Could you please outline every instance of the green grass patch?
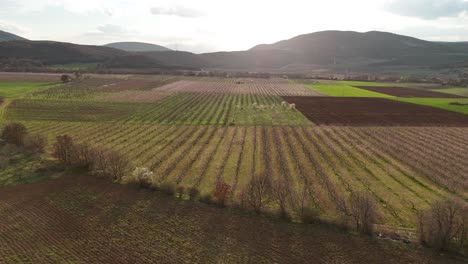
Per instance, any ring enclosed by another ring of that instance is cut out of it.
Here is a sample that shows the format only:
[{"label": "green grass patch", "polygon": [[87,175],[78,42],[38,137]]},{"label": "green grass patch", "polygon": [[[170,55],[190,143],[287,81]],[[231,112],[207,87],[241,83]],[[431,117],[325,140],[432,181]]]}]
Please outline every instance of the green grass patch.
[{"label": "green grass patch", "polygon": [[468,88],[450,88],[446,89],[435,89],[431,90],[431,91],[444,93],[458,95],[463,96],[467,96],[468,98]]},{"label": "green grass patch", "polygon": [[10,98],[17,98],[30,93],[44,90],[48,88],[55,83],[31,82],[0,82],[0,96]]},{"label": "green grass patch", "polygon": [[388,95],[374,92],[363,89],[358,88],[347,85],[309,85],[310,88],[328,96],[341,97],[368,97],[389,98],[393,98],[393,96]]},{"label": "green grass patch", "polygon": [[[412,103],[422,105],[430,106],[447,110],[461,113],[468,114],[468,99],[463,99],[443,98],[395,98],[395,100]],[[456,105],[450,103],[456,103],[464,104],[466,105]]]},{"label": "green grass patch", "polygon": [[399,84],[391,83],[385,83],[373,82],[355,81],[336,81],[337,84],[351,86],[395,86]]}]

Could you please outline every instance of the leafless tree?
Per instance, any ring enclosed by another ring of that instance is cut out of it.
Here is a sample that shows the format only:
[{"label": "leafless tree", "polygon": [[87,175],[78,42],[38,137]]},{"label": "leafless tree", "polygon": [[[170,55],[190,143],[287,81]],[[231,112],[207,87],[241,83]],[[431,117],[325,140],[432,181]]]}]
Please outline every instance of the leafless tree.
[{"label": "leafless tree", "polygon": [[418,214],[418,231],[420,242],[425,245],[432,247],[438,250],[445,250],[452,249],[466,251],[468,236],[468,206],[463,202],[452,200],[446,200],[434,203],[429,209]]},{"label": "leafless tree", "polygon": [[350,208],[350,212],[355,224],[356,230],[362,233],[371,235],[373,231],[373,225],[375,221],[376,215],[376,207],[374,201],[371,196],[367,193],[353,193],[350,198],[349,206]]},{"label": "leafless tree", "polygon": [[244,199],[246,204],[252,208],[253,208],[255,212],[260,213],[262,208],[267,202],[271,201],[272,185],[270,178],[266,174],[261,176],[257,176],[253,177],[243,193],[244,195],[243,199]]},{"label": "leafless tree", "polygon": [[5,125],[2,131],[1,137],[6,143],[15,145],[20,146],[24,145],[24,141],[27,134],[27,130],[25,126],[23,124],[19,123],[12,123]]}]

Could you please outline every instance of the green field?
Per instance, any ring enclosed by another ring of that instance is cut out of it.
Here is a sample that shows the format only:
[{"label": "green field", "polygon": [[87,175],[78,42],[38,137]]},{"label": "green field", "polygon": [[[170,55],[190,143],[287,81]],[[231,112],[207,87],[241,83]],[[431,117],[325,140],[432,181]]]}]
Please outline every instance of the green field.
[{"label": "green field", "polygon": [[[430,106],[443,109],[461,113],[468,114],[468,98],[466,99],[462,99],[440,98],[396,98],[396,100],[417,104],[421,105]],[[452,102],[456,102],[460,103],[465,104],[467,105],[452,105],[449,103],[454,103]]]},{"label": "green field", "polygon": [[22,96],[26,94],[38,91],[44,90],[50,87],[54,83],[49,83],[27,82],[0,82],[0,96],[10,98],[14,98]]},{"label": "green field", "polygon": [[433,89],[432,91],[436,92],[440,92],[445,93],[457,95],[464,96],[468,97],[468,88],[450,88],[446,89]]},{"label": "green field", "polygon": [[325,85],[323,84],[317,85],[309,85],[310,88],[328,96],[345,97],[370,97],[389,98],[393,98],[393,96],[383,94],[370,91],[363,89],[358,88],[347,85]]}]

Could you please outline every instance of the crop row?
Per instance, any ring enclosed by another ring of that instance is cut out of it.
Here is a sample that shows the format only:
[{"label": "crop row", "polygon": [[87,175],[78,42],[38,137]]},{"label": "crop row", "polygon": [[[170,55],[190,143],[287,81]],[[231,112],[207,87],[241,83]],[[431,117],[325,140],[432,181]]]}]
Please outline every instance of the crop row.
[{"label": "crop row", "polygon": [[74,121],[78,122],[95,121],[103,122],[118,121],[129,123],[177,124],[214,125],[292,125],[311,124],[298,110],[281,105],[282,99],[276,96],[266,96],[246,94],[240,95],[232,95],[200,93],[179,93],[156,103],[137,103],[53,100],[33,99],[21,99],[13,101],[7,111],[7,118],[11,120],[22,121]]},{"label": "crop row", "polygon": [[[55,135],[69,133],[79,141],[116,149],[129,156],[136,166],[144,166],[153,170],[161,182],[169,182],[186,187],[196,186],[204,193],[210,193],[219,179],[232,186],[234,200],[236,200],[250,179],[255,176],[267,175],[274,180],[285,179],[290,190],[304,190],[310,199],[310,203],[328,217],[337,217],[343,199],[354,192],[365,190],[370,193],[378,204],[380,213],[379,223],[411,226],[417,209],[425,208],[438,198],[457,196],[466,200],[466,167],[461,159],[466,159],[467,152],[463,150],[467,129],[451,128],[436,128],[431,132],[425,128],[384,128],[296,127],[264,127],[260,126],[246,127],[226,127],[159,125],[70,123],[58,126],[53,122],[48,123],[30,122],[27,127],[34,133],[48,133],[51,138]],[[383,144],[383,140],[400,145]],[[395,138],[402,138],[401,143],[395,143]],[[458,159],[463,165],[454,166]],[[445,145],[456,146],[453,150]]]}]

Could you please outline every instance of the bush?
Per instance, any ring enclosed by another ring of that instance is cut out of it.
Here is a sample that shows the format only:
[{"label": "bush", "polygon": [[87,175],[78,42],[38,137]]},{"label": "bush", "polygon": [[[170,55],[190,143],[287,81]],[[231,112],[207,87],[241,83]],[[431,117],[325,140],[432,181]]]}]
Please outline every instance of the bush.
[{"label": "bush", "polygon": [[177,192],[177,197],[180,199],[182,199],[184,195],[185,191],[185,187],[181,186],[178,186],[176,190]]},{"label": "bush", "polygon": [[88,145],[86,144],[79,144],[77,145],[73,145],[72,150],[71,165],[75,167],[87,169],[89,169],[93,167],[95,159],[95,150]]},{"label": "bush", "polygon": [[257,176],[252,178],[246,189],[242,192],[242,196],[241,200],[248,206],[252,208],[256,213],[260,213],[264,205],[271,200],[272,189],[272,185],[270,180],[268,176],[264,175],[265,176]]},{"label": "bush", "polygon": [[93,172],[110,178],[117,182],[122,180],[122,179],[128,172],[130,166],[130,162],[127,157],[116,151],[110,150],[94,150],[94,156],[95,160],[93,163]]},{"label": "bush", "polygon": [[160,185],[160,191],[170,196],[174,196],[176,190],[174,184],[165,182]]},{"label": "bush", "polygon": [[212,204],[214,203],[213,198],[211,194],[206,194],[200,197],[200,202],[207,204]]},{"label": "bush", "polygon": [[198,189],[194,187],[191,187],[188,192],[189,195],[189,199],[193,201],[195,200],[199,197],[199,193],[200,193]]},{"label": "bush", "polygon": [[151,185],[152,187],[153,181],[154,173],[147,168],[141,167],[136,167],[132,174],[133,178],[133,180],[136,182],[142,187],[149,188]]},{"label": "bush", "polygon": [[27,149],[34,153],[44,153],[47,145],[47,140],[44,136],[37,134],[33,134],[35,135],[30,135],[26,136],[24,144]]},{"label": "bush", "polygon": [[438,201],[429,209],[418,214],[418,219],[417,219],[419,239],[422,244],[441,251],[448,250],[453,250],[466,253],[467,249],[468,231],[468,206],[462,202],[452,200]]},{"label": "bush", "polygon": [[310,224],[318,222],[319,218],[319,213],[317,209],[316,208],[312,208],[307,207],[303,208],[301,216],[301,222],[306,224]]},{"label": "bush", "polygon": [[290,190],[288,182],[284,179],[283,178],[278,180],[273,184],[272,189],[272,196],[273,200],[278,207],[279,207],[279,211],[280,217],[285,218],[289,218],[289,214],[288,214],[287,210],[291,203],[291,190]]},{"label": "bush", "polygon": [[218,180],[215,186],[214,195],[217,201],[219,206],[224,207],[226,203],[227,198],[231,192],[231,186],[227,184],[223,181],[222,180]]},{"label": "bush", "polygon": [[23,124],[19,123],[12,123],[5,125],[5,126],[2,131],[1,137],[6,143],[11,144],[18,146],[23,146],[24,144],[25,138],[27,134],[27,130],[25,126]]},{"label": "bush", "polygon": [[373,226],[376,217],[375,204],[372,198],[366,193],[354,193],[350,198],[350,212],[355,224],[356,230],[362,233],[371,235],[373,232]]},{"label": "bush", "polygon": [[67,135],[61,135],[56,137],[56,142],[54,143],[52,156],[56,158],[62,163],[66,165],[72,165],[72,161],[74,149],[74,145],[72,137],[71,137]]}]

